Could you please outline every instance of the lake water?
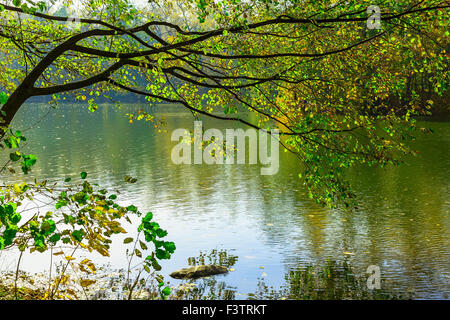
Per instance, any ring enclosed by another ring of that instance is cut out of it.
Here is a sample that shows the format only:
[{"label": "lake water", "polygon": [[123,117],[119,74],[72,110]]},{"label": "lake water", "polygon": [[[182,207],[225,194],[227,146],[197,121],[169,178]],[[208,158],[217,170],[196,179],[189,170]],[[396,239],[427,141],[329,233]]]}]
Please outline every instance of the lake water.
[{"label": "lake water", "polygon": [[[137,112],[139,106],[124,106],[121,111],[113,106],[102,106],[94,113],[90,113],[86,106],[66,105],[52,111],[24,135],[28,137],[29,151],[37,155],[39,160],[27,180],[36,177],[41,180],[62,181],[67,177],[79,177],[79,172],[86,171],[89,179],[113,190],[120,188],[123,204],[134,203],[142,212],[153,211],[156,221],[169,232],[167,239],[176,243],[177,249],[172,259],[162,264],[164,275],[187,266],[187,259],[214,250],[226,250],[237,258],[233,272],[219,278],[242,298],[256,289],[258,279],[263,278],[266,284],[277,287],[283,283],[285,273],[290,269],[323,262],[329,259],[339,261],[348,260],[362,275],[369,265],[379,265],[382,277],[404,291],[413,291],[418,298],[447,298],[450,291],[450,122],[421,122],[420,125],[435,129],[435,134],[422,136],[413,144],[420,153],[418,157],[408,159],[402,167],[380,169],[370,168],[354,168],[349,175],[360,201],[360,211],[350,214],[343,211],[323,209],[310,200],[298,177],[300,165],[292,154],[281,152],[279,173],[272,176],[261,176],[259,165],[174,165],[171,160],[171,151],[174,144],[170,138],[172,131],[178,128],[193,130],[193,117],[184,111],[177,112],[173,105],[168,111],[161,107],[157,115],[165,117],[167,133],[158,133],[152,123],[136,122],[131,125],[125,115],[127,111]],[[23,130],[42,118],[49,110],[45,105],[27,104],[20,112],[14,122],[14,128]],[[38,272],[49,267],[43,254],[34,254],[24,258],[25,270]],[[113,268],[125,267],[124,250],[120,245],[113,248],[110,263]],[[205,127],[228,128],[232,124],[203,119]],[[12,268],[14,260],[3,253],[0,269]],[[134,184],[126,184],[124,178],[127,174],[139,180]],[[14,177],[6,176],[1,180],[19,181],[25,177],[20,174]],[[98,262],[107,262],[102,258],[98,258]],[[178,280],[169,280],[175,285]]]}]

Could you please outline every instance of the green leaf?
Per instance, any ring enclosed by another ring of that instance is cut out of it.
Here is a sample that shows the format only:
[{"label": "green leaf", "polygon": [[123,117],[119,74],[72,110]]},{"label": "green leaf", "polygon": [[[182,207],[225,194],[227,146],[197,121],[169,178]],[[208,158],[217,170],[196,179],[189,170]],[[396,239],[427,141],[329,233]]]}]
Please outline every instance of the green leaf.
[{"label": "green leaf", "polygon": [[146,223],[150,222],[153,218],[153,214],[152,212],[148,212],[144,218],[143,217],[142,222]]},{"label": "green leaf", "polygon": [[57,244],[55,243],[57,242],[61,239],[61,235],[59,234],[56,234],[52,235],[49,239],[49,241],[53,243],[53,244]]},{"label": "green leaf", "polygon": [[125,178],[125,182],[132,183],[132,184],[137,182],[137,179],[135,178],[130,177],[132,176],[126,176]]},{"label": "green leaf", "polygon": [[131,212],[137,213],[137,207],[133,206],[135,205],[131,205],[127,207],[127,210]]},{"label": "green leaf", "polygon": [[21,155],[20,152],[16,151],[16,152],[10,154],[10,157],[11,161],[16,162],[20,160],[21,159]]},{"label": "green leaf", "polygon": [[164,244],[163,245],[166,250],[170,253],[174,253],[176,249],[176,247],[174,243],[172,242],[164,242]]},{"label": "green leaf", "polygon": [[81,172],[80,177],[81,175],[81,179],[86,179],[87,175],[87,173],[85,172]]},{"label": "green leaf", "polygon": [[139,241],[141,249],[144,250],[148,250],[148,248],[146,244],[144,242],[140,241]]},{"label": "green leaf", "polygon": [[167,231],[164,230],[159,228],[160,229],[156,229],[156,233],[159,238],[163,238],[163,237],[167,236],[168,232],[167,234]]},{"label": "green leaf", "polygon": [[83,240],[84,234],[84,232],[81,228],[80,230],[76,230],[72,232],[72,235],[76,241],[81,242]]},{"label": "green leaf", "polygon": [[56,209],[59,209],[65,206],[67,206],[68,202],[66,201],[67,200],[61,199],[56,203]]},{"label": "green leaf", "polygon": [[156,271],[160,271],[162,268],[156,260],[157,259],[153,259],[152,261],[152,265],[153,267]]},{"label": "green leaf", "polygon": [[7,94],[3,92],[0,92],[0,104],[4,104],[8,101],[8,97],[9,98]]},{"label": "green leaf", "polygon": [[34,155],[30,154],[31,155],[22,155],[23,161],[21,164],[23,172],[26,174],[30,171],[32,166],[36,163],[37,159],[38,158]]},{"label": "green leaf", "polygon": [[5,145],[9,148],[12,149],[18,148],[19,146],[20,139],[19,139],[14,136],[12,136],[4,140]]},{"label": "green leaf", "polygon": [[130,237],[125,239],[124,239],[123,243],[126,244],[133,242],[134,240],[134,239]]},{"label": "green leaf", "polygon": [[155,253],[157,258],[161,260],[162,260],[166,259],[164,260],[170,259],[170,255],[167,251],[159,249],[156,249]]},{"label": "green leaf", "polygon": [[166,296],[169,296],[171,293],[171,289],[167,286],[162,290],[162,294]]},{"label": "green leaf", "polygon": [[52,233],[56,230],[56,226],[54,221],[52,220],[47,220],[43,222],[41,226],[41,231],[44,235],[48,235]]},{"label": "green leaf", "polygon": [[45,3],[41,1],[41,2],[38,3],[38,8],[39,6],[40,11],[44,11],[46,8],[46,3]]},{"label": "green leaf", "polygon": [[18,221],[19,223],[21,219],[22,218],[20,214],[19,213],[15,213],[10,219],[12,223],[17,225]]},{"label": "green leaf", "polygon": [[95,103],[93,99],[91,99],[87,102],[89,103],[89,108],[88,106],[89,111],[93,113],[94,112],[98,109],[98,105]]}]

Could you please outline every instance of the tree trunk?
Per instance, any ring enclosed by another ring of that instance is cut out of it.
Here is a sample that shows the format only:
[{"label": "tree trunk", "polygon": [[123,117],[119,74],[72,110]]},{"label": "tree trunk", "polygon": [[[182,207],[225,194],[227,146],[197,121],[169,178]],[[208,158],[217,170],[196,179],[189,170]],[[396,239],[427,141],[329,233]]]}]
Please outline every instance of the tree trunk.
[{"label": "tree trunk", "polygon": [[1,109],[2,113],[4,112],[5,114],[0,121],[0,140],[4,136],[7,131],[6,127],[7,128],[10,124],[20,108],[31,95],[29,88],[25,87],[24,85],[20,85],[9,98],[8,100]]}]

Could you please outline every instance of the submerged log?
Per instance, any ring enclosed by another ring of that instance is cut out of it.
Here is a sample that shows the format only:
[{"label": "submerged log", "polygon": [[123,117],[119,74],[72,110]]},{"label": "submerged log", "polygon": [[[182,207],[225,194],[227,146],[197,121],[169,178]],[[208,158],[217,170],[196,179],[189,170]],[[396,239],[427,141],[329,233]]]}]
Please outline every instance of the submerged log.
[{"label": "submerged log", "polygon": [[225,267],[214,265],[199,265],[201,266],[196,266],[179,270],[174,272],[170,274],[171,277],[177,279],[193,279],[210,276],[214,275],[227,273],[229,270]]}]

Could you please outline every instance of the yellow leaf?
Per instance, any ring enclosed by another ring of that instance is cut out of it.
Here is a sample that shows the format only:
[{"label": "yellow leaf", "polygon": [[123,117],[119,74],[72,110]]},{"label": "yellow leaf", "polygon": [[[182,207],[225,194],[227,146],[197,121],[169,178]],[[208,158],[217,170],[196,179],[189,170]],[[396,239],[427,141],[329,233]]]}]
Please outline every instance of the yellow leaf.
[{"label": "yellow leaf", "polygon": [[65,275],[60,278],[60,283],[61,285],[65,285],[67,282],[69,278],[69,276],[67,275]]},{"label": "yellow leaf", "polygon": [[106,211],[104,207],[97,206],[93,208],[95,209],[93,210],[96,210],[97,212],[97,210],[104,213]]},{"label": "yellow leaf", "polygon": [[76,259],[71,256],[67,256],[64,258],[68,261],[71,261]]},{"label": "yellow leaf", "polygon": [[80,281],[80,285],[84,288],[94,284],[95,283],[97,282],[95,280],[83,279]]},{"label": "yellow leaf", "polygon": [[22,190],[18,184],[14,184],[14,191],[19,194],[22,193]]},{"label": "yellow leaf", "polygon": [[80,264],[79,267],[82,272],[86,272],[84,273],[90,274],[89,270],[87,270],[84,266]]},{"label": "yellow leaf", "polygon": [[87,265],[88,267],[92,272],[92,273],[96,274],[96,268],[94,264],[92,263],[90,263]]},{"label": "yellow leaf", "polygon": [[71,289],[67,289],[66,292],[76,298],[77,298],[77,294]]},{"label": "yellow leaf", "polygon": [[78,244],[84,249],[87,249],[87,246],[85,244],[81,243]]}]

